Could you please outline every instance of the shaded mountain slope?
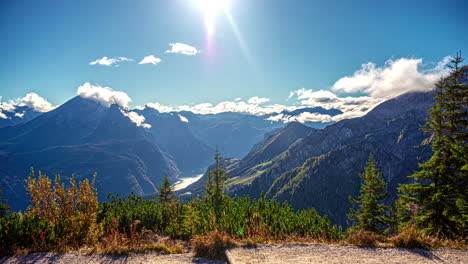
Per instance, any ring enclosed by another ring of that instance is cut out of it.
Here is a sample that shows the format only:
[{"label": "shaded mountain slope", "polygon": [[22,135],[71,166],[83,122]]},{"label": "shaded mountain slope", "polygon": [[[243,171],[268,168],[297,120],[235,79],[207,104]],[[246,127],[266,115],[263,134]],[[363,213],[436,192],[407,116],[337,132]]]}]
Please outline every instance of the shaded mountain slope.
[{"label": "shaded mountain slope", "polygon": [[[262,172],[263,167],[268,166],[272,160],[289,148],[291,144],[292,144],[308,135],[312,131],[317,130],[295,122],[293,122],[273,133],[268,133],[266,138],[261,142],[247,155],[242,160],[225,158],[223,161],[226,169],[230,177],[230,184],[233,185],[249,183],[258,175]],[[204,176],[197,182],[182,191],[183,192],[189,191],[198,194],[204,190],[204,183],[207,178],[207,173],[214,168],[212,164],[206,171]]]},{"label": "shaded mountain slope", "polygon": [[9,203],[16,209],[24,209],[26,202],[24,186],[24,180],[28,175],[31,166],[49,175],[60,173],[67,177],[74,173],[78,179],[91,177],[95,171],[98,175],[96,180],[100,199],[104,198],[108,192],[125,194],[133,191],[138,194],[154,193],[154,185],[159,183],[162,175],[166,174],[174,178],[178,176],[179,171],[174,162],[162,152],[154,142],[151,135],[141,127],[138,127],[125,116],[117,105],[106,107],[95,101],[76,97],[54,110],[44,114],[26,123],[17,126],[0,129],[0,137],[4,139],[0,145],[1,186],[5,186],[5,193],[9,199]]},{"label": "shaded mountain slope", "polygon": [[198,173],[202,173],[212,161],[214,149],[194,135],[190,129],[187,121],[184,116],[176,113],[160,113],[154,109],[148,107],[142,110],[136,110],[134,111],[144,116],[147,123],[151,125],[151,127],[148,131],[152,134],[156,142],[161,148],[164,151],[169,154],[176,163],[181,172],[185,176],[192,176]]}]

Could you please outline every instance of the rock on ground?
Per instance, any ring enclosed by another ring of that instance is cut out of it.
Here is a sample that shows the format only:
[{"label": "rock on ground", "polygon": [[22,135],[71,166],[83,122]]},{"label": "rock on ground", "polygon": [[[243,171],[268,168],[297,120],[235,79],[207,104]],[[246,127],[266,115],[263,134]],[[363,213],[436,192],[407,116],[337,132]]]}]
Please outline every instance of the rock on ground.
[{"label": "rock on ground", "polygon": [[306,244],[300,245],[296,244],[276,245],[263,245],[253,249],[237,248],[226,251],[231,264],[243,264],[276,263],[280,264],[293,263],[297,264],[306,263],[344,263],[348,264],[375,263],[410,263],[414,264],[427,263],[447,263],[454,264],[459,263],[468,264],[468,250],[459,250],[447,248],[443,248],[429,251],[417,249],[413,250],[397,248],[361,248],[349,246],[328,245],[318,244]]}]

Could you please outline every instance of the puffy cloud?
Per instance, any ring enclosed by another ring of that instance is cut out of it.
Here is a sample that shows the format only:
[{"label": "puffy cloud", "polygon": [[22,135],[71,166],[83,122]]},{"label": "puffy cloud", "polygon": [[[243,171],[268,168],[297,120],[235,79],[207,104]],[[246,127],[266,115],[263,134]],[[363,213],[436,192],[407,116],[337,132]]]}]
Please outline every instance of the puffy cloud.
[{"label": "puffy cloud", "polygon": [[193,56],[201,52],[196,48],[186,44],[180,43],[170,43],[171,48],[170,50],[166,50],[166,53],[171,53],[182,54],[186,55]]},{"label": "puffy cloud", "polygon": [[28,93],[25,97],[21,99],[21,101],[22,105],[26,105],[39,112],[47,112],[54,109],[55,108],[52,104],[42,97],[35,93]]},{"label": "puffy cloud", "polygon": [[115,91],[109,87],[104,87],[97,85],[91,85],[88,81],[86,83],[78,87],[77,91],[77,95],[78,95],[84,98],[88,98],[93,99],[99,102],[108,107],[113,104],[116,104],[122,107],[128,108],[129,101],[130,103],[132,99],[124,92],[119,91]]},{"label": "puffy cloud", "polygon": [[[233,101],[227,101],[221,102],[215,105],[208,103],[202,103],[190,106],[188,105],[181,105],[176,107],[163,105],[159,103],[150,103],[145,106],[153,108],[163,113],[184,111],[188,111],[192,112],[196,114],[216,114],[226,112],[232,112],[243,113],[261,116],[264,115],[283,112],[283,110],[292,111],[297,109],[299,107],[291,106],[286,106],[277,104],[260,106],[257,99],[250,102],[235,100]],[[260,100],[261,102],[266,100]]]},{"label": "puffy cloud", "polygon": [[303,88],[292,92],[291,91],[290,98],[296,96],[302,105],[312,107],[322,107],[326,109],[337,109],[342,111],[344,113],[339,115],[326,117],[322,116],[304,116],[301,118],[315,118],[321,122],[339,121],[345,119],[353,118],[365,115],[377,105],[386,100],[382,98],[376,98],[368,96],[350,97],[339,97],[332,92],[324,90],[314,91],[310,89],[305,89]]},{"label": "puffy cloud", "polygon": [[286,109],[292,109],[281,105],[270,105],[262,107],[256,104],[251,104],[246,101],[227,101],[221,102],[215,105],[208,103],[202,103],[190,106],[188,105],[181,105],[176,107],[163,105],[159,103],[150,103],[145,106],[153,108],[163,113],[184,111],[188,111],[192,112],[196,114],[216,114],[226,112],[232,112],[245,113],[257,115],[263,115],[267,114],[280,112]]},{"label": "puffy cloud", "polygon": [[119,62],[131,62],[135,61],[133,59],[125,58],[126,57],[109,58],[105,56],[100,59],[98,59],[89,63],[89,65],[96,65],[111,66],[115,65],[117,66]]},{"label": "puffy cloud", "polygon": [[161,61],[161,59],[156,57],[152,55],[150,55],[145,57],[138,63],[141,64],[151,64],[156,65],[160,63]]},{"label": "puffy cloud", "polygon": [[0,118],[4,119],[8,118],[4,112],[9,112],[14,114],[14,116],[22,118],[24,116],[24,112],[20,113],[15,113],[17,107],[27,106],[38,112],[47,112],[56,108],[52,104],[42,97],[34,93],[28,93],[25,97],[12,100],[10,100],[7,102],[0,102]]},{"label": "puffy cloud", "polygon": [[8,102],[1,102],[0,105],[0,112],[13,112],[18,104],[18,101],[20,100],[11,100]]},{"label": "puffy cloud", "polygon": [[371,62],[361,65],[361,69],[357,71],[351,76],[347,76],[340,79],[333,85],[332,90],[348,93],[353,93],[360,92],[368,94],[373,97],[380,98],[384,98],[388,99],[409,91],[427,91],[434,88],[434,83],[442,77],[447,75],[449,72],[447,65],[451,57],[446,57],[432,69],[422,69],[423,63],[422,59],[409,58],[391,59],[386,62],[382,68]]},{"label": "puffy cloud", "polygon": [[[271,100],[268,98],[261,98],[257,96],[254,97],[251,97],[247,102],[251,104],[256,104],[256,105],[265,103]],[[238,99],[237,101],[239,101]]]},{"label": "puffy cloud", "polygon": [[166,106],[161,104],[157,102],[155,103],[148,103],[147,102],[146,107],[152,108],[158,111],[159,112],[163,113],[167,113],[176,111],[176,109],[170,106]]},{"label": "puffy cloud", "polygon": [[135,112],[131,111],[127,111],[121,110],[122,114],[126,116],[134,123],[138,126],[140,126],[146,128],[151,128],[151,125],[143,122],[145,122],[145,117]]},{"label": "puffy cloud", "polygon": [[285,123],[294,122],[298,122],[302,123],[309,122],[319,122],[324,123],[331,122],[335,121],[333,117],[329,115],[326,114],[314,113],[307,112],[303,112],[296,116],[287,115],[280,113],[282,114],[271,116],[266,120],[274,121],[276,122],[281,121]]},{"label": "puffy cloud", "polygon": [[25,113],[26,112],[21,112],[23,113],[16,113],[13,115],[20,118],[24,118],[23,117]]}]

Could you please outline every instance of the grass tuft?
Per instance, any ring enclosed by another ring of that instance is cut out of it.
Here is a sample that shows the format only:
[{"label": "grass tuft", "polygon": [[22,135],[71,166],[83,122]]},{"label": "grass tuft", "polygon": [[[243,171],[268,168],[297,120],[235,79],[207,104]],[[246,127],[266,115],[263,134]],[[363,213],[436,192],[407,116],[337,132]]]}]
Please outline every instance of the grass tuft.
[{"label": "grass tuft", "polygon": [[360,247],[376,247],[381,243],[385,243],[388,239],[383,235],[372,232],[360,230],[354,233],[350,234],[346,241],[347,243]]},{"label": "grass tuft", "polygon": [[198,235],[193,238],[191,242],[195,256],[199,257],[203,257],[211,259],[215,259],[226,260],[226,256],[225,251],[230,248],[236,247],[240,246],[236,241],[227,235],[217,231],[213,231],[203,236]]}]

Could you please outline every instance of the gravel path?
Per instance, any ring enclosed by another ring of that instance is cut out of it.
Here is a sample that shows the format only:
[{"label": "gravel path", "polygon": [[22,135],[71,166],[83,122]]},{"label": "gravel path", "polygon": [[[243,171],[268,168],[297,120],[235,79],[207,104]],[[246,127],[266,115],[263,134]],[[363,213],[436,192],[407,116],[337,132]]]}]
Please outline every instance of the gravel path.
[{"label": "gravel path", "polygon": [[[231,264],[258,264],[262,263],[283,264],[292,263],[296,264],[309,263],[329,263],[333,264],[338,263],[352,264],[371,263],[409,263],[413,264],[432,263],[468,264],[468,250],[459,250],[447,248],[439,249],[431,251],[423,250],[412,250],[393,248],[360,248],[348,246],[341,246],[318,244],[288,244],[279,246],[269,245],[262,245],[252,249],[238,248],[232,249],[227,252],[228,257]],[[75,253],[58,254],[48,253],[38,253],[22,256],[4,258],[0,259],[0,264],[17,264],[21,263],[30,264],[34,263],[43,264],[49,263],[60,264],[78,263],[91,264],[117,264],[158,263],[162,264],[171,263],[195,263],[218,264],[224,263],[221,261],[209,260],[200,258],[196,258],[191,254],[164,255],[150,254],[135,254],[128,257],[123,257],[100,255],[92,255],[88,256]]]},{"label": "gravel path", "polygon": [[101,255],[92,255],[88,256],[75,253],[58,254],[48,253],[35,253],[37,254],[32,254],[21,256],[5,258],[0,259],[0,264],[30,264],[34,263],[43,264],[69,264],[73,263],[94,264],[131,264],[156,263],[160,264],[173,263],[192,263],[215,264],[221,264],[224,262],[203,259],[194,257],[190,254],[159,255],[155,254],[134,254],[128,257],[120,256],[122,257]]},{"label": "gravel path", "polygon": [[244,249],[238,248],[229,250],[227,254],[231,264],[239,264],[276,263],[280,264],[293,263],[301,264],[302,263],[344,263],[348,264],[375,263],[410,263],[414,264],[427,263],[449,263],[454,264],[459,263],[468,264],[468,250],[459,250],[447,248],[439,249],[431,251],[425,250],[413,250],[394,248],[360,248],[348,246],[342,246],[315,244],[296,245],[289,244],[277,246],[267,245],[263,245],[253,249]]}]

